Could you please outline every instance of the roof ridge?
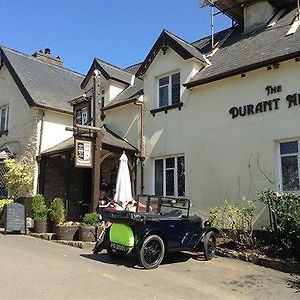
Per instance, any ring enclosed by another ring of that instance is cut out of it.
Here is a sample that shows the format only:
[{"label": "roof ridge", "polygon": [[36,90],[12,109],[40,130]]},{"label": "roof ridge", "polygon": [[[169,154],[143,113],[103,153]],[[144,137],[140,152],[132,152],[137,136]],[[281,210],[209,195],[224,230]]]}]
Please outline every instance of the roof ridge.
[{"label": "roof ridge", "polygon": [[144,62],[138,62],[140,63],[136,63],[128,66],[129,67],[124,68],[124,70],[126,70],[130,68],[134,67],[143,63]]},{"label": "roof ridge", "polygon": [[[211,34],[207,35],[203,37],[192,42],[190,43],[192,44],[202,41],[208,38],[211,38]],[[228,28],[222,30],[214,33],[214,35],[219,34],[228,30],[232,29],[232,27],[228,27]],[[193,46],[196,48],[194,45]]]},{"label": "roof ridge", "polygon": [[76,71],[66,68],[62,66],[56,65],[49,63],[46,62],[38,59],[39,58],[33,57],[33,56],[19,51],[8,47],[6,46],[0,45],[0,48],[3,49],[13,52],[16,54],[20,55],[33,60],[40,63],[45,64],[52,67],[57,67],[55,68],[61,69],[68,72],[73,73],[80,76],[84,77],[84,75]]},{"label": "roof ridge", "polygon": [[121,68],[117,66],[103,60],[98,58],[95,58],[96,60],[105,64],[116,69],[117,70],[125,72],[131,75],[133,74],[131,74],[124,69]]}]

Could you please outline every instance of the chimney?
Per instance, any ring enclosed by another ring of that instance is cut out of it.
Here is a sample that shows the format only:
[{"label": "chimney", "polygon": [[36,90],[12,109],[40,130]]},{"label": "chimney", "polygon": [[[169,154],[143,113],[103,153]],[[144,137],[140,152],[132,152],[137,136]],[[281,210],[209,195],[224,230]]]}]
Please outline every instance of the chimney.
[{"label": "chimney", "polygon": [[263,27],[269,22],[274,15],[276,11],[275,9],[268,1],[264,0],[257,0],[259,1],[252,2],[244,7],[244,32],[250,32]]},{"label": "chimney", "polygon": [[62,61],[60,57],[58,55],[56,58],[52,56],[51,55],[51,50],[49,48],[45,48],[44,52],[41,50],[35,52],[32,56],[35,57],[40,60],[48,63],[51,64],[58,66],[62,66]]}]

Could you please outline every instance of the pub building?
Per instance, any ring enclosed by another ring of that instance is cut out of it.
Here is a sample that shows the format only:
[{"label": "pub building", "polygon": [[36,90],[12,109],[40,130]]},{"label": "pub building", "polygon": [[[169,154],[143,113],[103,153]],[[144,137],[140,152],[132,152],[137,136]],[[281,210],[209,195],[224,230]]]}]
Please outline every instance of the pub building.
[{"label": "pub building", "polygon": [[[192,42],[188,42],[168,31],[163,30],[142,63],[123,69],[95,58],[81,86],[84,95],[75,106],[93,101],[98,105],[99,111],[95,128],[105,130],[100,155],[101,167],[100,173],[103,180],[113,187],[114,173],[120,153],[125,149],[129,155],[132,167],[134,193],[190,198],[193,203],[192,211],[206,218],[211,207],[224,205],[224,199],[238,204],[243,197],[252,200],[257,200],[257,190],[268,188],[278,192],[286,191],[299,192],[300,141],[300,89],[299,85],[300,71],[300,26],[298,2],[294,0],[260,0],[256,1],[236,0],[203,1],[203,5],[211,5],[232,19],[232,27]],[[79,201],[91,202],[91,169],[73,167],[73,139],[43,153],[45,177],[44,187],[45,193],[49,193],[49,181],[61,181],[61,170],[65,169],[69,176],[63,177],[68,182],[66,191],[74,209]],[[255,228],[261,228],[267,224],[268,216],[265,207],[257,201]],[[90,103],[88,108],[82,108],[78,114],[78,122],[85,125],[87,111],[95,109]],[[98,91],[95,96],[95,76],[99,81]]]}]

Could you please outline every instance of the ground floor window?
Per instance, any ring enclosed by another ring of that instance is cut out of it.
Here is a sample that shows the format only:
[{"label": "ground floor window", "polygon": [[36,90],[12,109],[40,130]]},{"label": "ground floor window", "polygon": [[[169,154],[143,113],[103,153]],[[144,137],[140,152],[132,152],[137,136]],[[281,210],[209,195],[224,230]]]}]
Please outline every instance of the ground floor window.
[{"label": "ground floor window", "polygon": [[300,191],[299,176],[299,168],[300,164],[299,157],[299,141],[279,142],[280,164],[280,187],[282,191]]},{"label": "ground floor window", "polygon": [[154,159],[154,189],[155,195],[160,196],[164,196],[185,197],[185,160],[183,155],[177,155],[179,156],[165,157],[157,159]]}]

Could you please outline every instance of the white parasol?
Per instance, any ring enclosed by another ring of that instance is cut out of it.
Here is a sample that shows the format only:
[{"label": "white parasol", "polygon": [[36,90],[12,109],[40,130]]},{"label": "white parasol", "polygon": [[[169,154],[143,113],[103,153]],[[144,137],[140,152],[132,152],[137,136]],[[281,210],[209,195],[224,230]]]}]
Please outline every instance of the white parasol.
[{"label": "white parasol", "polygon": [[120,163],[118,171],[116,186],[116,193],[114,197],[114,201],[121,205],[124,210],[129,201],[132,201],[132,196],[131,183],[129,170],[128,165],[128,160],[126,155],[124,151],[120,158]]}]

